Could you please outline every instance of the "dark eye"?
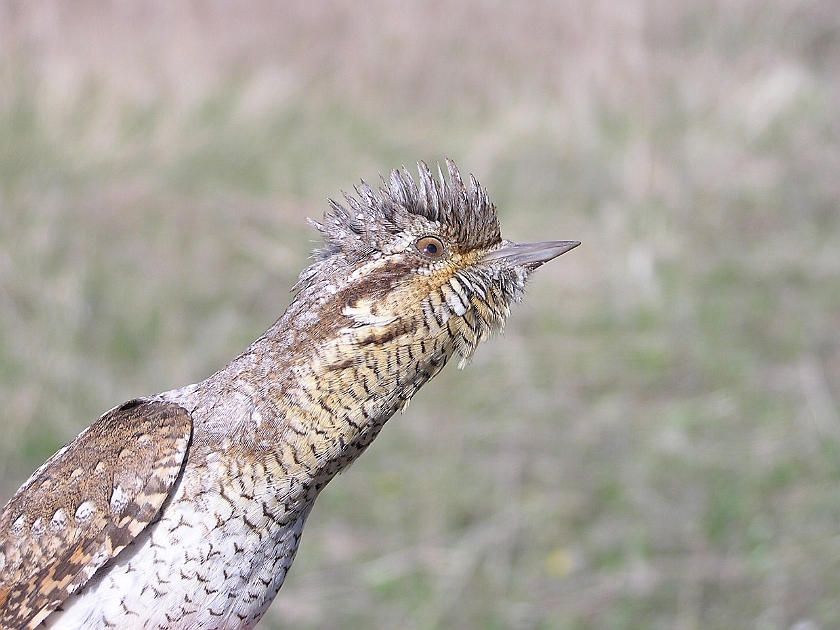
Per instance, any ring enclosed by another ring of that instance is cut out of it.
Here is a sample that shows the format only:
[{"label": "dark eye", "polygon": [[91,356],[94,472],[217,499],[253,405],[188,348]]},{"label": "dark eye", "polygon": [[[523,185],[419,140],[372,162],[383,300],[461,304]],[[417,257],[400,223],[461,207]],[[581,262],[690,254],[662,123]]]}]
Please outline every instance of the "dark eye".
[{"label": "dark eye", "polygon": [[444,253],[444,247],[443,243],[439,238],[432,236],[426,236],[419,239],[415,244],[417,250],[426,257],[434,259],[440,258]]}]

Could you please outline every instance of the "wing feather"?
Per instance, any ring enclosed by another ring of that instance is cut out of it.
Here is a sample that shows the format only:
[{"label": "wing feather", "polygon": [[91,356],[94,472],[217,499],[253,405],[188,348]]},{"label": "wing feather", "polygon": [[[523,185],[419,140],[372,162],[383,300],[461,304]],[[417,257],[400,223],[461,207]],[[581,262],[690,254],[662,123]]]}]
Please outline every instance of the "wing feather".
[{"label": "wing feather", "polygon": [[192,421],[188,411],[179,405],[157,400],[135,399],[109,411],[53,456],[20,488],[0,514],[0,628],[34,628],[70,595],[84,585],[102,565],[128,545],[157,515],[181,470],[191,437]]}]

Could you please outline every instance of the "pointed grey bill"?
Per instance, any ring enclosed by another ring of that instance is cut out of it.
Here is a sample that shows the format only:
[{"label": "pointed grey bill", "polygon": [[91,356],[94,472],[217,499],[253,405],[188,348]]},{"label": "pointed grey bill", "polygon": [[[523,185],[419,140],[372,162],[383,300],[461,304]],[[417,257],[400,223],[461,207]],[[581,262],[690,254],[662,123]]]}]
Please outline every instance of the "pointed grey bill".
[{"label": "pointed grey bill", "polygon": [[527,265],[537,267],[580,245],[579,241],[549,241],[536,243],[516,244],[507,242],[500,248],[486,254],[481,258],[481,262],[488,262],[496,260],[502,260],[510,266]]}]

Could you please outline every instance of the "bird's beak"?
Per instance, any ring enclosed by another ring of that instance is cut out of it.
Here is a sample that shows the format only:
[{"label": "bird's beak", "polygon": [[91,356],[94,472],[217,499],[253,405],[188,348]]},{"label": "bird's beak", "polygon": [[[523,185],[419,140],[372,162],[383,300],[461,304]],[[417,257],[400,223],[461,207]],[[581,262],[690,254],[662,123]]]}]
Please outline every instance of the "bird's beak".
[{"label": "bird's beak", "polygon": [[516,244],[506,241],[502,247],[485,254],[479,262],[486,262],[502,260],[509,266],[528,266],[535,268],[580,245],[579,241],[550,241],[536,243]]}]

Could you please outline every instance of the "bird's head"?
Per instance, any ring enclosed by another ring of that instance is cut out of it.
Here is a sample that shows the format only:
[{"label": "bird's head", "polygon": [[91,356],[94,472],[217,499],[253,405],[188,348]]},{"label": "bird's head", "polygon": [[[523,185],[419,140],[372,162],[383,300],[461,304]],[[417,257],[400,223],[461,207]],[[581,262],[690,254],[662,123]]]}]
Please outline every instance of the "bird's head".
[{"label": "bird's head", "polygon": [[448,340],[446,346],[460,354],[465,365],[481,341],[503,326],[512,303],[520,300],[527,278],[537,267],[580,244],[573,241],[555,241],[518,245],[502,239],[495,206],[490,201],[486,191],[471,175],[466,186],[455,164],[447,159],[448,182],[439,168],[436,178],[425,163],[419,162],[419,178],[416,182],[407,170],[393,170],[378,192],[362,182],[354,195],[345,194],[346,206],[331,200],[331,209],[316,226],[323,234],[324,246],[314,252],[315,263],[302,272],[297,288],[319,299],[322,305],[344,318],[347,326],[379,331],[380,341],[386,330],[389,342],[396,336],[409,335],[411,343],[417,343],[417,336]]}]

